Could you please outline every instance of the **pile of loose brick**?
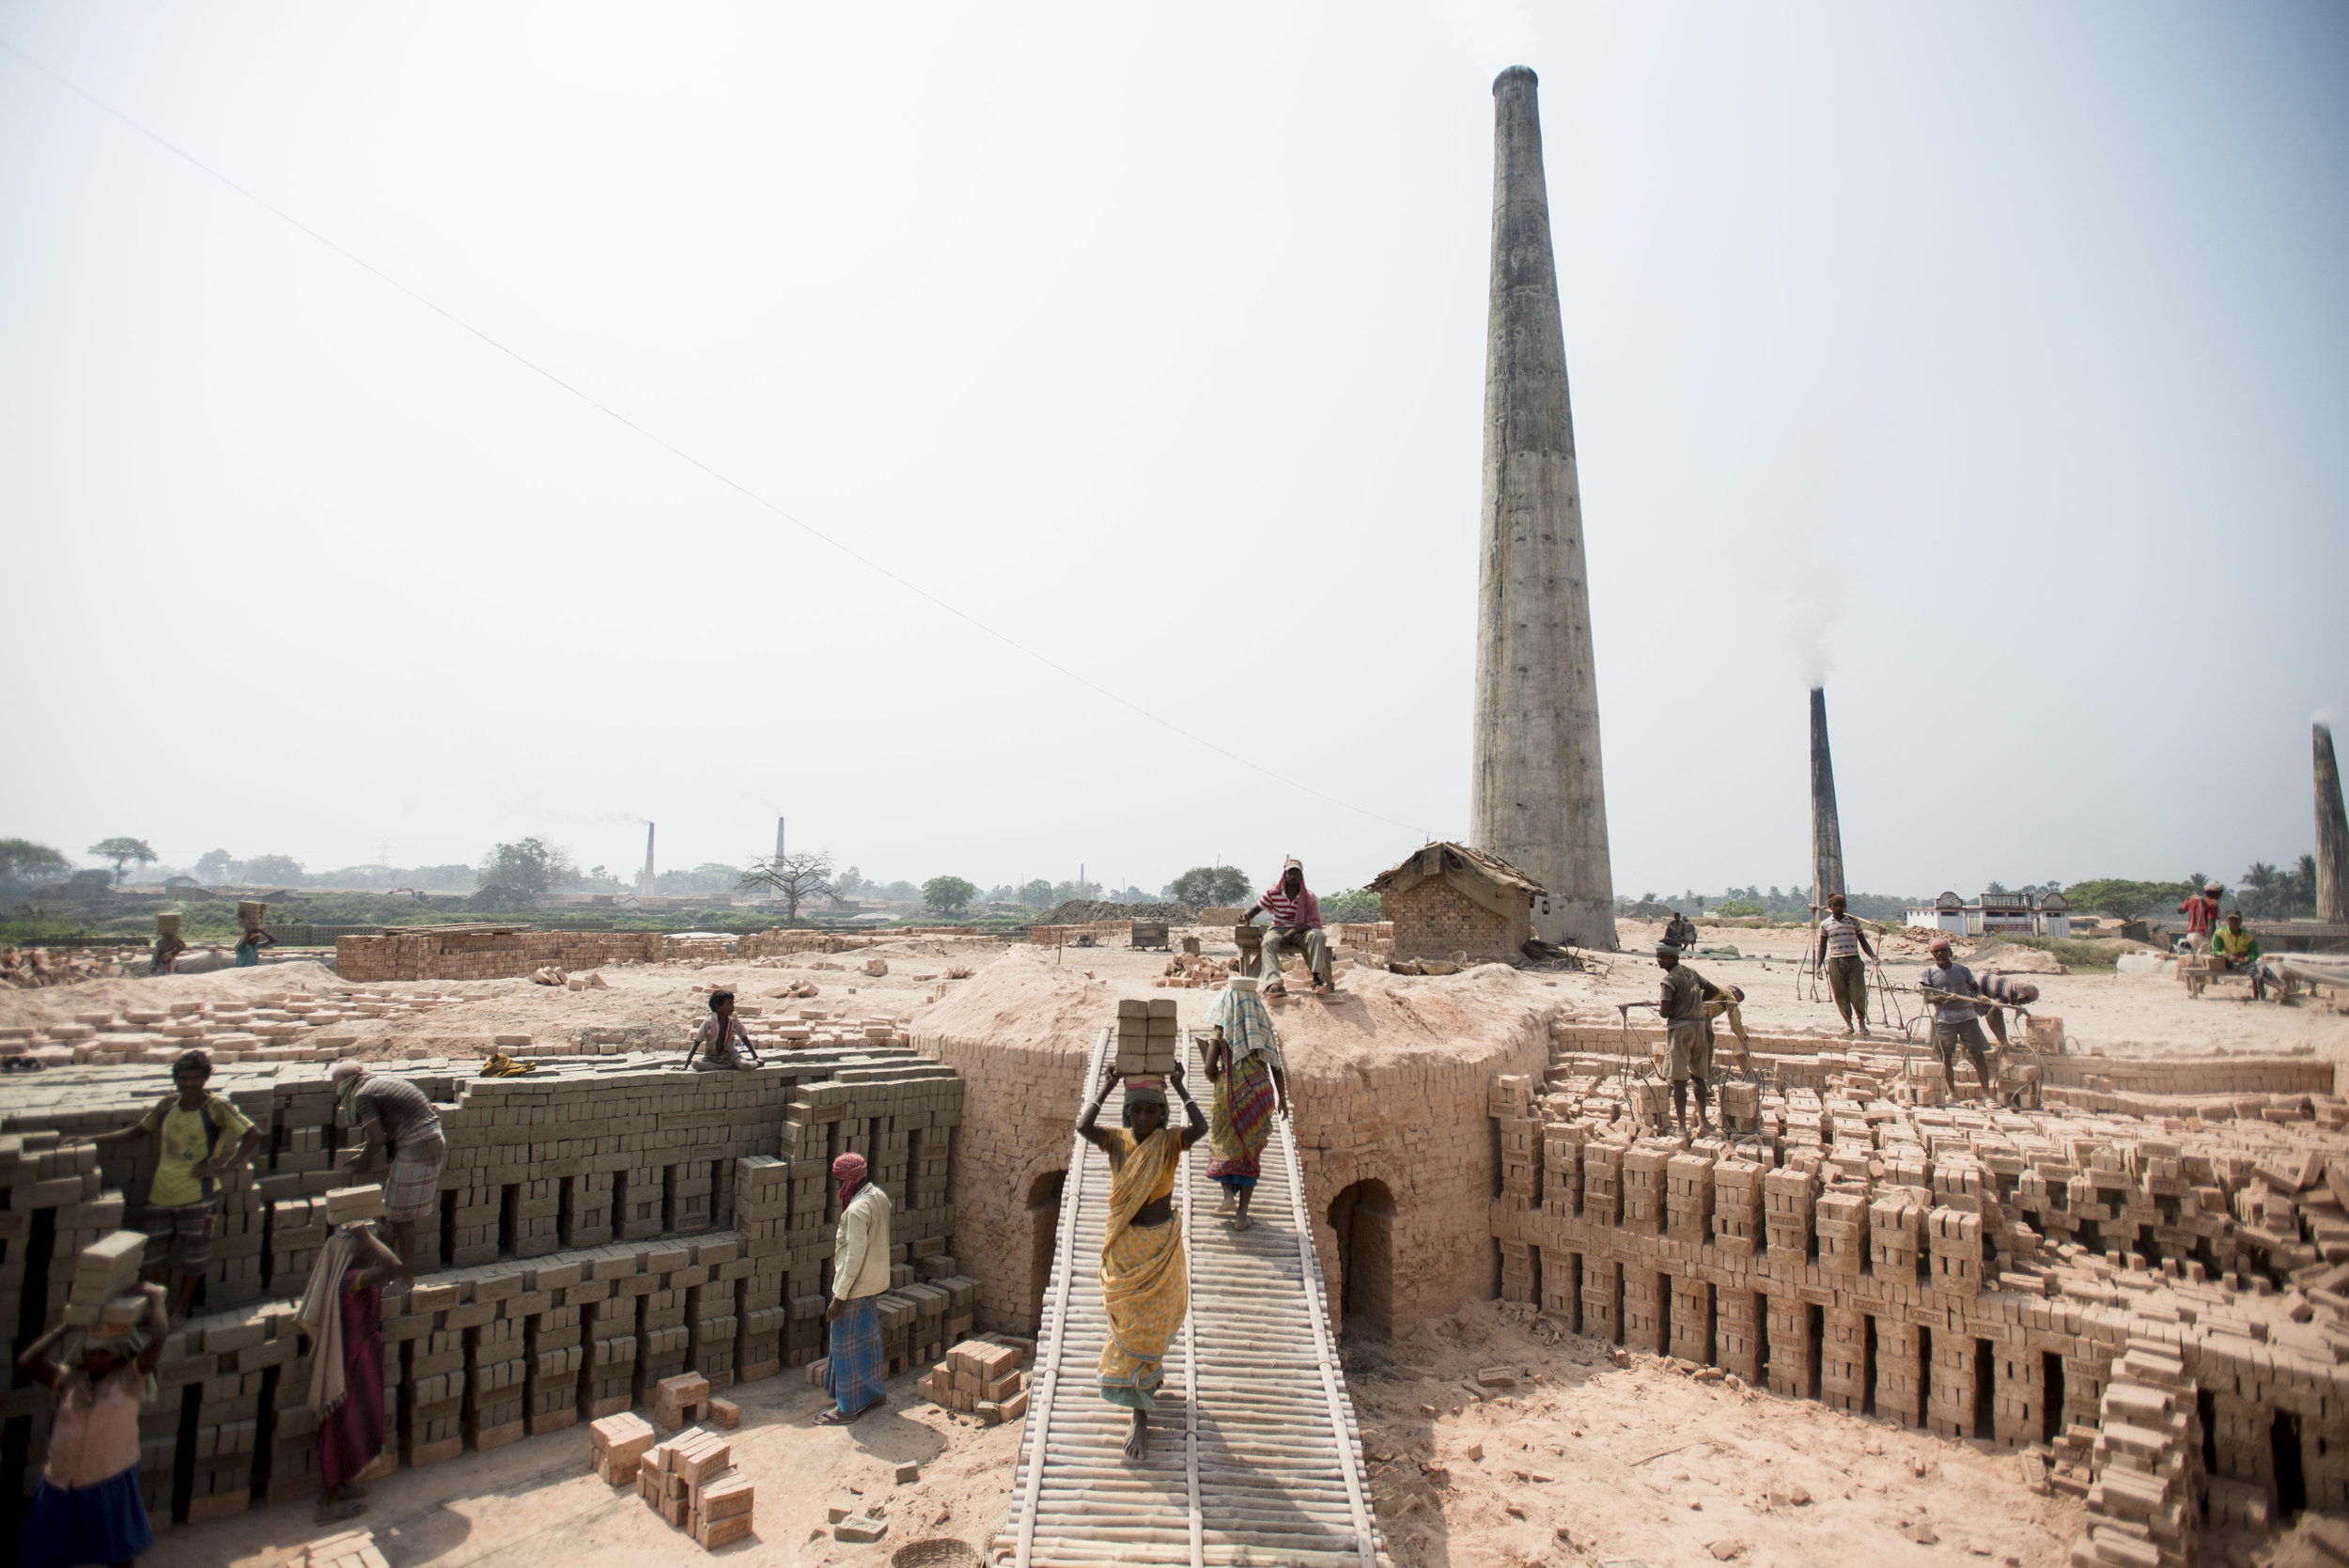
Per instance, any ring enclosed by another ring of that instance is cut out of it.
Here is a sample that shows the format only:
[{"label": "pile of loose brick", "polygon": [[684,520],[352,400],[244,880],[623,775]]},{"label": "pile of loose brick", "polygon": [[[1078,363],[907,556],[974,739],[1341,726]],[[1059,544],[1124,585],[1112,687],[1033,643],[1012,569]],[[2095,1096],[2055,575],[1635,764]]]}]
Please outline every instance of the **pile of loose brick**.
[{"label": "pile of loose brick", "polygon": [[[837,1206],[829,1161],[841,1152],[861,1152],[894,1204],[891,1288],[880,1302],[890,1372],[936,1358],[971,1331],[976,1289],[954,1258],[946,1175],[964,1091],[953,1071],[894,1047],[793,1050],[784,1062],[740,1073],[677,1074],[643,1059],[569,1059],[522,1078],[477,1079],[444,1070],[406,1074],[437,1101],[449,1147],[440,1213],[418,1226],[418,1280],[388,1288],[383,1310],[388,1452],[382,1466],[431,1464],[644,1405],[666,1379],[697,1373],[716,1390],[818,1356]],[[198,1314],[169,1335],[157,1374],[164,1395],[141,1413],[143,1499],[157,1520],[213,1518],[315,1489],[315,1419],[306,1408],[309,1343],[291,1316],[328,1222],[328,1192],[355,1178],[333,1167],[342,1138],[322,1064],[235,1063],[212,1080],[263,1133],[251,1169],[228,1173]],[[72,1293],[79,1254],[124,1226],[124,1191],[144,1194],[152,1172],[152,1140],[97,1148],[86,1137],[128,1124],[169,1090],[164,1067],[73,1066],[0,1082],[0,1329],[22,1343],[59,1317]],[[52,1403],[37,1387],[0,1396],[0,1421],[23,1420],[32,1455],[45,1445]]]},{"label": "pile of loose brick", "polygon": [[154,1007],[77,1012],[71,1022],[0,1027],[0,1057],[29,1056],[49,1067],[91,1063],[166,1064],[188,1048],[203,1048],[216,1062],[297,1062],[328,1059],[348,1053],[357,1039],[348,1027],[361,1018],[406,1017],[464,1003],[464,996],[427,993],[397,994],[350,987],[326,991],[265,994],[241,1002],[183,999]]},{"label": "pile of loose brick", "polygon": [[1032,1345],[1005,1337],[988,1334],[958,1343],[917,1382],[917,1395],[948,1409],[973,1415],[986,1425],[1024,1419],[1028,1405],[1029,1375],[1021,1369],[1034,1354]]},{"label": "pile of loose brick", "polygon": [[2213,1523],[2263,1527],[2280,1503],[2349,1507],[2349,1105],[2332,1093],[2330,1065],[2297,1058],[2127,1062],[2108,1058],[2049,1058],[2075,1081],[2063,1110],[2022,1112],[1917,1104],[1918,1063],[1758,1040],[1804,1070],[1721,1087],[1727,1136],[1691,1141],[1653,1135],[1656,1097],[1593,1046],[1602,1032],[1562,1022],[1546,1079],[1497,1076],[1487,1107],[1501,1128],[1503,1188],[1492,1210],[1505,1299],[1531,1302],[1572,1330],[1725,1371],[1753,1385],[1952,1436],[2046,1446],[2025,1468],[2088,1499],[2090,1527],[2073,1560],[2143,1568],[2196,1562],[2205,1506]]},{"label": "pile of loose brick", "polygon": [[[705,1426],[661,1441],[654,1424],[625,1411],[591,1424],[591,1469],[608,1484],[633,1486],[641,1500],[708,1550],[749,1536],[754,1525],[755,1484],[733,1462],[730,1442]],[[654,1398],[654,1422],[674,1432],[697,1421],[730,1429],[739,1424],[739,1407],[711,1394],[709,1381],[696,1374],[662,1380]]]}]

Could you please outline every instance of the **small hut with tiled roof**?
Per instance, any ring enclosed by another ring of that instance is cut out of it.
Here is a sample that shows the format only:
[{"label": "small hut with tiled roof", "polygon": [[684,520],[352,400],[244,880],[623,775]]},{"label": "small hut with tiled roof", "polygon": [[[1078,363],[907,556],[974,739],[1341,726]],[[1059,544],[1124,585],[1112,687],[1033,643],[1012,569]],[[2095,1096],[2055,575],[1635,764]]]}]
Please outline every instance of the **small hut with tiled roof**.
[{"label": "small hut with tiled roof", "polygon": [[1533,935],[1532,917],[1537,905],[1546,905],[1548,892],[1519,870],[1491,854],[1453,842],[1432,842],[1370,881],[1380,896],[1381,919],[1393,923],[1392,956],[1447,959],[1465,952],[1469,963],[1524,961],[1523,944]]}]

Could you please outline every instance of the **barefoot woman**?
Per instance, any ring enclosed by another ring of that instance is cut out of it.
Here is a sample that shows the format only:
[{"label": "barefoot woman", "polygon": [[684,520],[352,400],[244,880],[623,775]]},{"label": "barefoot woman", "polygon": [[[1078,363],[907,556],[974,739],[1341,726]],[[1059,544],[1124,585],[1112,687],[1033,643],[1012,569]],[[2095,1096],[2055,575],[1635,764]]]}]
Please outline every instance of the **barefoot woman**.
[{"label": "barefoot woman", "polygon": [[1283,1109],[1285,1097],[1284,1067],[1274,1027],[1251,978],[1235,976],[1207,1017],[1216,1032],[1204,1049],[1204,1066],[1213,1085],[1208,1176],[1222,1186],[1227,1206],[1237,1197],[1236,1231],[1250,1229],[1248,1211],[1273,1117]]},{"label": "barefoot woman", "polygon": [[1172,1224],[1172,1194],[1183,1152],[1205,1134],[1206,1122],[1184,1087],[1179,1064],[1170,1077],[1186,1108],[1189,1126],[1178,1135],[1165,1126],[1168,1107],[1163,1089],[1141,1083],[1127,1093],[1122,1119],[1128,1130],[1103,1131],[1095,1126],[1104,1100],[1120,1076],[1112,1065],[1077,1124],[1078,1133],[1108,1154],[1113,1173],[1099,1274],[1110,1328],[1097,1371],[1104,1399],[1133,1411],[1126,1454],[1140,1459],[1146,1449],[1146,1421],[1163,1375],[1164,1351],[1187,1312],[1188,1275],[1179,1229]]}]

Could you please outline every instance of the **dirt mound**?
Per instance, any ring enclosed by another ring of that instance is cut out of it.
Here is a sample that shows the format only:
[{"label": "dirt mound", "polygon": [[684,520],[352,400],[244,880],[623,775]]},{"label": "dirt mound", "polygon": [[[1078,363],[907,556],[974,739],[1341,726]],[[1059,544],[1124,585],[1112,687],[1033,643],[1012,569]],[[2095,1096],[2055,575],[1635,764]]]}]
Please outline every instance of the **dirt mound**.
[{"label": "dirt mound", "polygon": [[1199,924],[1200,912],[1196,907],[1175,903],[1123,905],[1083,900],[1070,900],[1046,912],[1036,923],[1049,925],[1080,924],[1093,922],[1135,919],[1164,922],[1171,924],[1188,925]]}]

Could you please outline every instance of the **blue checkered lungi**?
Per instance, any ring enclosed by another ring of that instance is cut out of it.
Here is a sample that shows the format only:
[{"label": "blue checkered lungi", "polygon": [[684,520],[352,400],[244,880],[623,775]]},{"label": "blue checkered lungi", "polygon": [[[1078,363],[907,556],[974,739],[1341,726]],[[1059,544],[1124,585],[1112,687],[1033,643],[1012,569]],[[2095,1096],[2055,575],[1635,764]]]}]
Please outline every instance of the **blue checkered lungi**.
[{"label": "blue checkered lungi", "polygon": [[844,1416],[854,1415],[884,1398],[886,1367],[879,1312],[879,1295],[850,1300],[844,1314],[829,1326],[829,1352],[824,1387],[834,1399],[838,1412]]}]

